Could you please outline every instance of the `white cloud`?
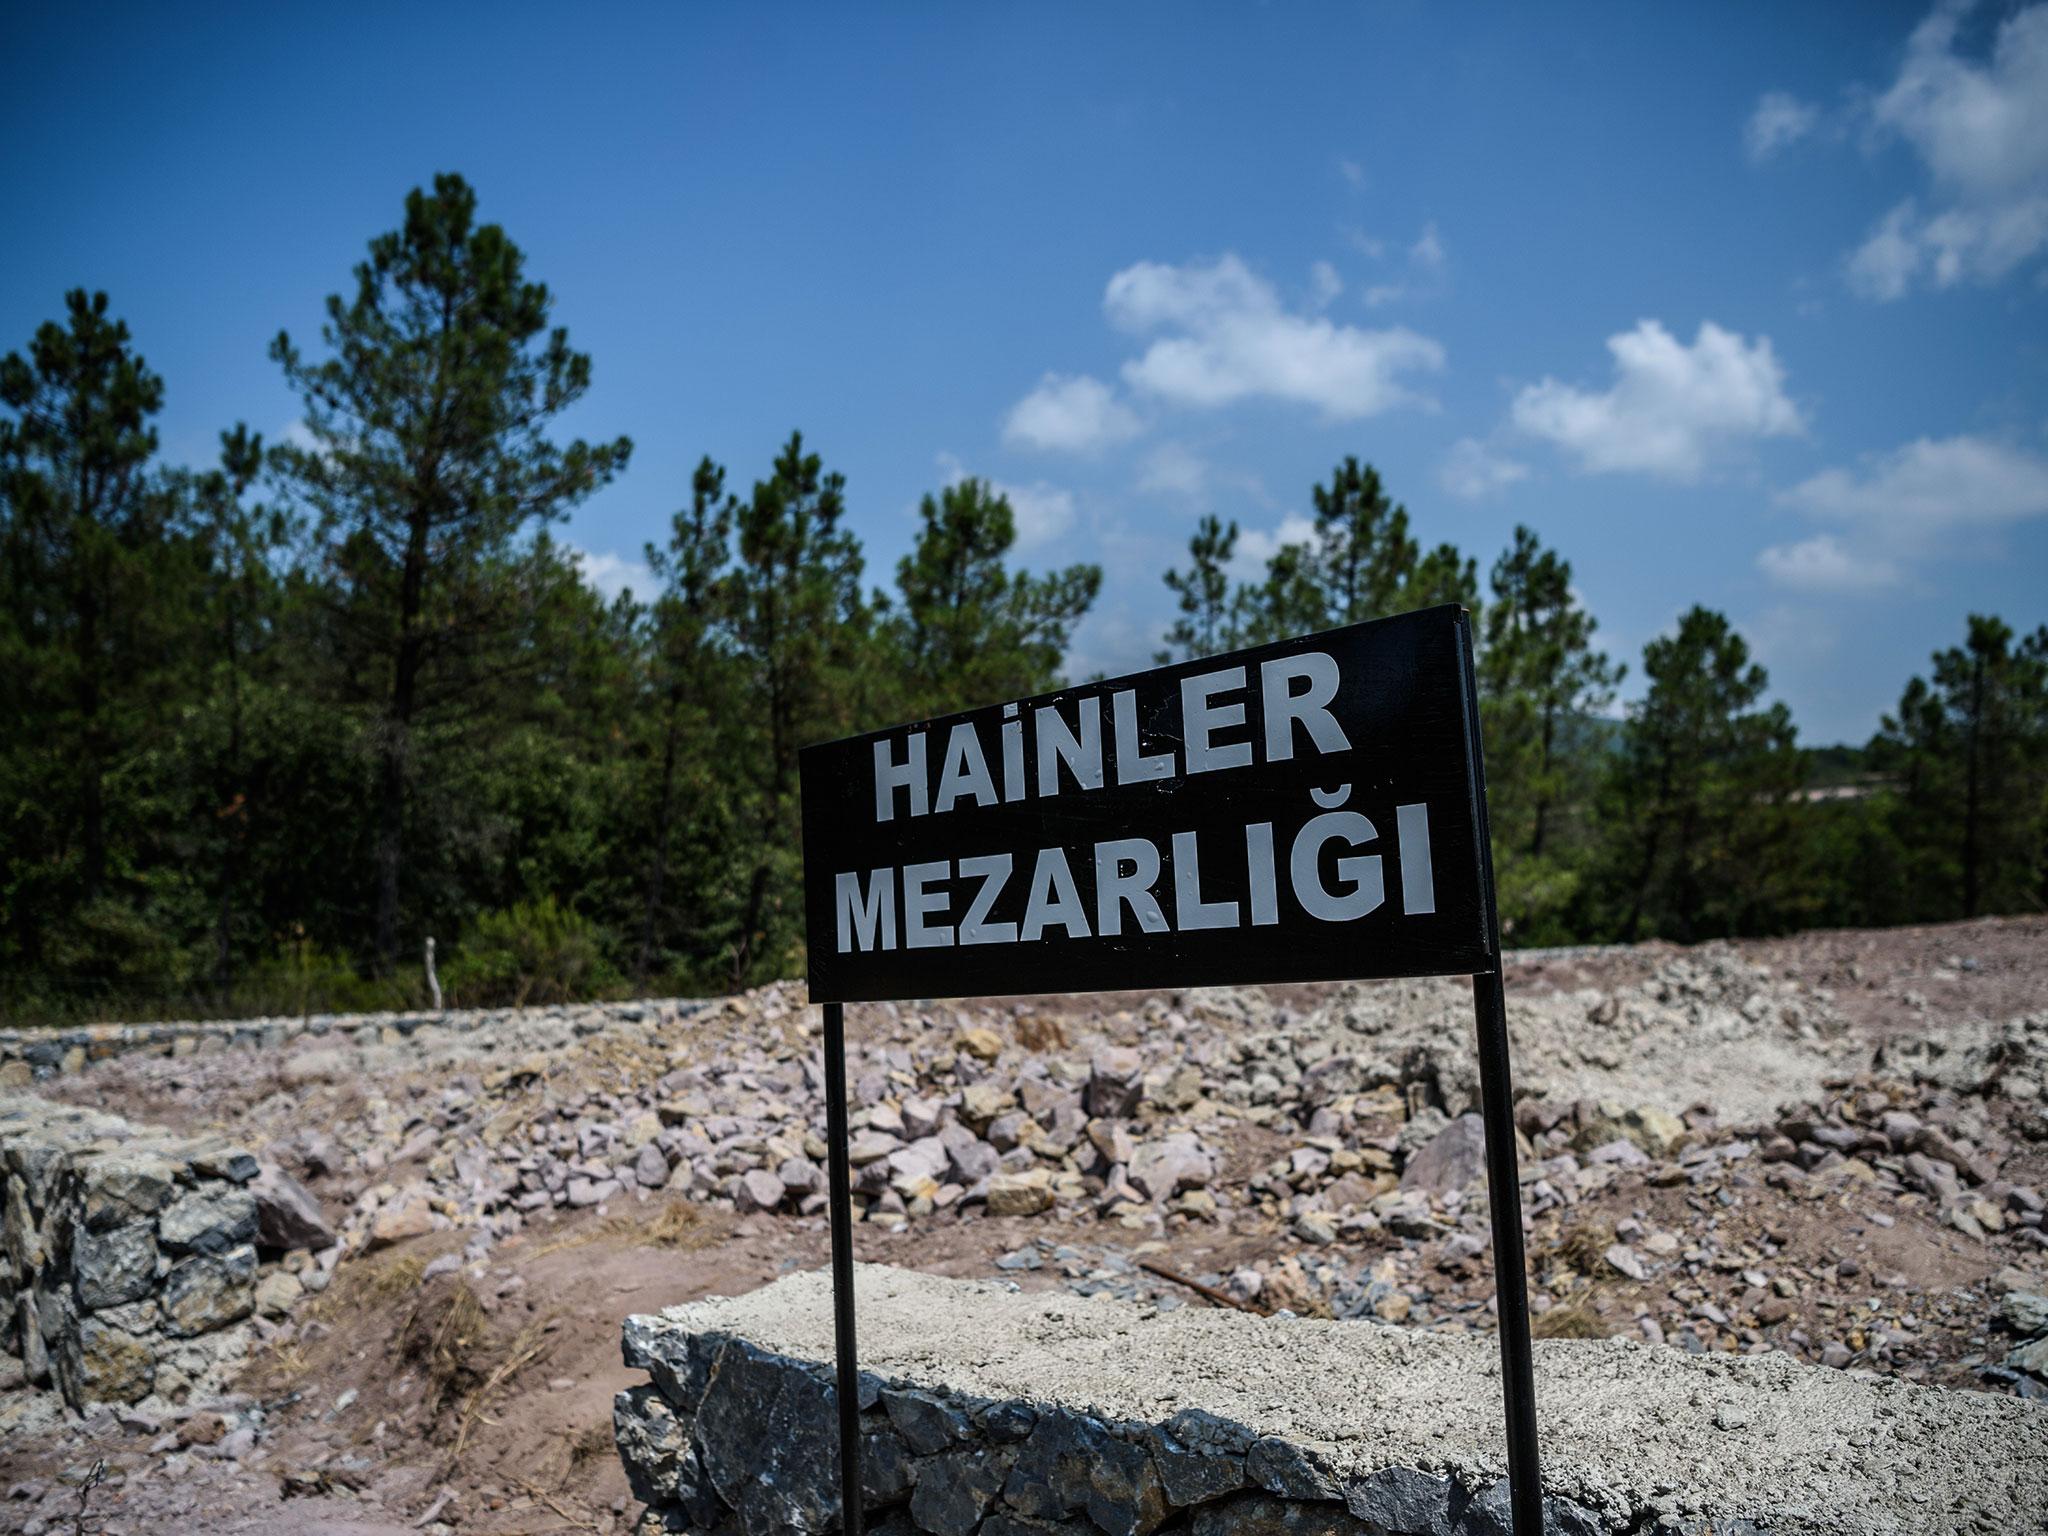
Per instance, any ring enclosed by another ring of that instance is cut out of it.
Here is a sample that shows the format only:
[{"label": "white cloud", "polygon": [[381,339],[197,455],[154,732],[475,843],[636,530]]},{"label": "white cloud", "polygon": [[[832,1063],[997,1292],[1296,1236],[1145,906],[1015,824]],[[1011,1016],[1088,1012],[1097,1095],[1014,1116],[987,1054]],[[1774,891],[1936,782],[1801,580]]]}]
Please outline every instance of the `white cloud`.
[{"label": "white cloud", "polygon": [[1914,226],[1917,210],[1911,198],[1896,206],[1849,259],[1850,284],[1865,297],[1881,301],[1896,300],[1904,295],[1924,257]]},{"label": "white cloud", "polygon": [[1425,224],[1423,231],[1409,251],[1410,260],[1419,267],[1429,270],[1435,270],[1442,267],[1446,259],[1446,252],[1437,227],[1433,220]]},{"label": "white cloud", "polygon": [[[1076,505],[1072,492],[1039,479],[1023,486],[982,476],[992,493],[1008,501],[1012,512],[1016,538],[1014,551],[1022,555],[1042,548],[1069,532],[1076,520]],[[947,488],[969,478],[965,465],[952,454],[941,452],[937,457]]]},{"label": "white cloud", "polygon": [[1500,491],[1526,478],[1529,472],[1527,466],[1493,449],[1475,438],[1459,439],[1451,448],[1439,470],[1439,483],[1451,494],[1468,499],[1477,499]]},{"label": "white cloud", "polygon": [[1698,478],[1715,452],[1740,440],[1801,434],[1806,423],[1784,391],[1785,374],[1766,336],[1751,342],[1710,322],[1702,322],[1691,346],[1680,343],[1656,320],[1643,320],[1634,330],[1609,337],[1616,382],[1606,391],[1588,390],[1550,378],[1521,390],[1512,406],[1515,426],[1573,452],[1586,472],[1640,472],[1686,482]]},{"label": "white cloud", "polygon": [[1148,456],[1138,482],[1138,490],[1192,499],[1200,495],[1208,482],[1209,467],[1204,459],[1182,443],[1168,442],[1162,444]]},{"label": "white cloud", "polygon": [[1116,398],[1110,386],[1089,375],[1062,376],[1048,371],[1037,386],[1011,409],[1003,425],[1003,441],[1012,445],[1052,451],[1090,452],[1135,436],[1142,428],[1136,414]]},{"label": "white cloud", "polygon": [[1263,580],[1267,562],[1285,545],[1312,545],[1317,538],[1315,522],[1302,513],[1287,513],[1274,529],[1242,529],[1227,569],[1234,580],[1242,582]]},{"label": "white cloud", "polygon": [[1901,584],[1912,566],[1935,559],[1996,553],[1996,540],[1985,536],[2011,523],[2048,515],[2048,458],[1988,439],[1959,435],[1945,439],[1919,439],[1887,454],[1871,456],[1855,469],[1829,468],[1776,497],[1779,503],[1835,525],[1839,532],[1823,532],[1798,543],[1767,548],[1758,557],[1758,566],[1774,583],[1795,589],[1835,593],[1879,590]]},{"label": "white cloud", "polygon": [[1818,123],[1819,113],[1817,108],[1785,92],[1772,90],[1760,98],[1745,126],[1744,141],[1747,154],[1752,162],[1761,164],[1809,135]]},{"label": "white cloud", "polygon": [[1821,534],[1796,543],[1765,548],[1757,557],[1758,567],[1773,584],[1796,590],[1819,593],[1850,593],[1880,590],[1898,584],[1899,570],[1891,560],[1854,551],[1833,535]]},{"label": "white cloud", "polygon": [[1362,163],[1352,158],[1340,158],[1337,163],[1339,172],[1349,185],[1356,189],[1363,189],[1367,179],[1367,173]]},{"label": "white cloud", "polygon": [[565,551],[579,565],[584,580],[608,600],[616,599],[622,592],[630,591],[643,600],[651,598],[657,589],[653,573],[644,562],[610,551],[594,551],[565,543]]},{"label": "white cloud", "polygon": [[1782,502],[1819,516],[1882,527],[1895,533],[1933,534],[1956,528],[1994,526],[2048,514],[2048,459],[1989,439],[1964,435],[1938,440],[1924,438],[1866,462],[1860,474],[1838,467],[1821,472],[1779,497]]},{"label": "white cloud", "polygon": [[1313,306],[1319,309],[1325,308],[1343,292],[1343,284],[1340,276],[1333,265],[1325,260],[1318,260],[1311,266],[1311,294]]},{"label": "white cloud", "polygon": [[1993,282],[2048,248],[2048,3],[2018,9],[1998,24],[1987,58],[1969,58],[1958,51],[1959,32],[1973,5],[1944,2],[1914,30],[1898,78],[1871,106],[1871,121],[1879,134],[1901,137],[1917,151],[1941,200],[1924,218],[1912,199],[1893,207],[1849,261],[1850,282],[1864,296],[1882,301],[1900,298],[1917,279],[1943,289],[1965,281]]},{"label": "white cloud", "polygon": [[1178,405],[1213,408],[1252,398],[1267,398],[1314,406],[1330,419],[1357,419],[1419,400],[1405,383],[1406,374],[1441,371],[1445,356],[1439,343],[1405,328],[1365,330],[1285,310],[1272,286],[1232,254],[1214,260],[1177,266],[1143,261],[1112,276],[1104,296],[1105,311],[1114,326],[1136,335],[1163,332],[1141,356],[1124,364],[1122,377],[1135,390]]}]

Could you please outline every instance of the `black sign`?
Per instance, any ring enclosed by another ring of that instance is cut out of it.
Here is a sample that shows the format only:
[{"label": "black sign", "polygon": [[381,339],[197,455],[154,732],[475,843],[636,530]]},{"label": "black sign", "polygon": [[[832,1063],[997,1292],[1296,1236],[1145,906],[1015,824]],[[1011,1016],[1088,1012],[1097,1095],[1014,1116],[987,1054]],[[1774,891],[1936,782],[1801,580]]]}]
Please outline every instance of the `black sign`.
[{"label": "black sign", "polygon": [[1484,972],[1495,966],[1483,859],[1468,614],[1445,606],[813,747],[801,759],[810,997],[837,1001]]}]

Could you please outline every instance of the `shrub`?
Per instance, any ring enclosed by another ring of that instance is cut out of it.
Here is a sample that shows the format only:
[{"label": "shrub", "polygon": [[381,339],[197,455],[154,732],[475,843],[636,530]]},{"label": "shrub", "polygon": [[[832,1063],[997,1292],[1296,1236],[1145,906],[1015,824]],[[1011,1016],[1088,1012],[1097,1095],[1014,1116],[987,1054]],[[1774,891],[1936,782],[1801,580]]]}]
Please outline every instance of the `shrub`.
[{"label": "shrub", "polygon": [[603,953],[601,928],[551,896],[482,915],[462,940],[442,975],[448,1005],[468,1007],[557,1003],[596,996],[619,987],[620,978]]}]

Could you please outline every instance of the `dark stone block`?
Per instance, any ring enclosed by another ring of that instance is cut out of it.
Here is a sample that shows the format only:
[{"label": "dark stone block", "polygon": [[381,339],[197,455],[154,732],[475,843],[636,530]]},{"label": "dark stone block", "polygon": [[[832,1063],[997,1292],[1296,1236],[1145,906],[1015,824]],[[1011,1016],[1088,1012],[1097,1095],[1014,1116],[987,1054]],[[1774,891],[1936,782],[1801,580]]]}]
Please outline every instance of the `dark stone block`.
[{"label": "dark stone block", "polygon": [[1004,1488],[1004,1502],[1020,1514],[1037,1519],[1058,1519],[1076,1512],[1083,1513],[1108,1536],[1147,1536],[1162,1524],[1169,1510],[1163,1484],[1147,1450],[1114,1435],[1099,1421],[1073,1413],[1042,1414],[1037,1427],[1023,1445]]},{"label": "dark stone block", "polygon": [[926,1457],[947,1450],[973,1436],[973,1425],[967,1414],[955,1405],[929,1393],[907,1389],[884,1388],[880,1393],[881,1405],[913,1454]]},{"label": "dark stone block", "polygon": [[918,1527],[932,1536],[973,1536],[990,1505],[1001,1493],[1008,1469],[1006,1455],[998,1451],[977,1448],[955,1450],[932,1457],[919,1467],[917,1488],[910,1502],[910,1514]]}]

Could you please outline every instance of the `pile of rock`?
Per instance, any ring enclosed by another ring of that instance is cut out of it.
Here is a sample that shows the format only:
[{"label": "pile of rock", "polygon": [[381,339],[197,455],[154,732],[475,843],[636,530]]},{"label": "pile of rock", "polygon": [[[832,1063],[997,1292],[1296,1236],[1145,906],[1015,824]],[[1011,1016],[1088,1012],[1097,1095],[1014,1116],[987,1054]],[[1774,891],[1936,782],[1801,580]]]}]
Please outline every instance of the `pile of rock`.
[{"label": "pile of rock", "polygon": [[[856,1204],[864,1217],[894,1224],[974,1209],[1001,1216],[1099,1217],[1134,1229],[1225,1218],[1240,1204],[1290,1223],[1310,1243],[1382,1228],[1417,1237],[1448,1231],[1441,1205],[1479,1172],[1468,992],[1454,982],[1422,982],[1338,989],[1301,1014],[1256,990],[1200,989],[1101,1017],[1098,1038],[1079,1054],[1027,1049],[1017,1042],[1035,1021],[1027,1007],[876,1005],[860,1009],[851,1051]],[[782,983],[705,1008],[686,1025],[693,1035],[726,1033],[731,1050],[674,1044],[679,1018],[657,1005],[645,1020],[611,1019],[604,1034],[483,1071],[450,1074],[429,1104],[381,1104],[338,1137],[374,1181],[346,1222],[350,1243],[368,1245],[453,1225],[496,1239],[540,1212],[665,1190],[740,1210],[815,1213],[823,1207],[824,1110],[815,1018],[797,987]],[[1659,1062],[1688,1037],[1746,1059],[1724,1088],[1742,1106],[1761,1100],[1758,1060],[1771,1067],[1770,1089],[1815,1089],[1837,1053],[1825,1006],[1729,955],[1677,957],[1622,994],[1545,993],[1513,1005],[1518,1071],[1535,1095],[1568,1068],[1574,1082],[1621,1083],[1640,1095],[1612,1101],[1612,1136],[1666,1153],[1696,1119],[1700,1071],[1638,1083],[1641,1061]],[[1288,1138],[1286,1155],[1246,1187],[1217,1180],[1227,1148],[1245,1129]],[[1583,1147],[1607,1100],[1577,1109],[1568,1101],[1550,1114],[1575,1113],[1565,1135]],[[594,1078],[576,1066],[579,1053],[621,1068]],[[331,1149],[304,1149],[315,1166]]]},{"label": "pile of rock", "polygon": [[323,1286],[340,1251],[319,1207],[302,1187],[237,1146],[136,1128],[118,1118],[25,1096],[0,1097],[0,1176],[4,1176],[4,1214],[0,1214],[0,1346],[14,1361],[18,1381],[56,1385],[74,1409],[95,1402],[179,1401],[195,1391],[211,1391],[240,1359],[252,1314],[281,1314],[303,1290]]},{"label": "pile of rock", "polygon": [[233,1020],[201,1020],[93,1024],[60,1028],[0,1028],[0,1089],[20,1088],[34,1081],[79,1071],[91,1064],[132,1054],[180,1057],[229,1050],[272,1050],[303,1036],[330,1037],[343,1042],[371,1044],[409,1039],[422,1030],[462,1033],[500,1029],[539,1012],[573,1013],[586,1032],[616,1022],[636,1022],[658,1009],[688,1011],[697,1005],[686,1001],[577,1004],[572,1010],[484,1009],[346,1014],[318,1013]]},{"label": "pile of rock", "polygon": [[[872,1530],[891,1536],[1026,1536],[1031,1533],[1353,1536],[1507,1529],[1495,1362],[1492,1342],[1186,1308],[1172,1313],[864,1267],[858,1271],[864,1483]],[[1995,1533],[2048,1522],[2048,1421],[2026,1403],[1969,1393],[1944,1393],[1802,1368],[1780,1358],[1725,1362],[1620,1342],[1538,1344],[1547,1530],[1584,1536],[1623,1531],[1837,1533],[1932,1529]],[[713,1299],[625,1323],[625,1359],[651,1379],[616,1398],[615,1437],[635,1494],[649,1506],[637,1529],[754,1536],[837,1528],[837,1450],[829,1298],[823,1276],[805,1273],[736,1300]]]}]

